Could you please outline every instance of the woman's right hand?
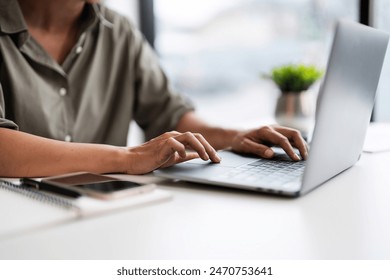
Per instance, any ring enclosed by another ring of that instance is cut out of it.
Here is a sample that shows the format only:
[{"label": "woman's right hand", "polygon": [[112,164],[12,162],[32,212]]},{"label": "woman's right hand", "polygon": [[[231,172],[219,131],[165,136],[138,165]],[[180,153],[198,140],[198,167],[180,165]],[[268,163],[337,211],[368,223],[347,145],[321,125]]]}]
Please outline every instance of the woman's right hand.
[{"label": "woman's right hand", "polygon": [[148,173],[156,169],[166,167],[196,158],[200,158],[206,161],[210,159],[212,162],[219,163],[221,159],[215,150],[206,140],[201,134],[188,132],[182,133],[171,131],[163,134],[139,146],[126,148],[127,150],[127,163],[126,174],[143,174]]}]

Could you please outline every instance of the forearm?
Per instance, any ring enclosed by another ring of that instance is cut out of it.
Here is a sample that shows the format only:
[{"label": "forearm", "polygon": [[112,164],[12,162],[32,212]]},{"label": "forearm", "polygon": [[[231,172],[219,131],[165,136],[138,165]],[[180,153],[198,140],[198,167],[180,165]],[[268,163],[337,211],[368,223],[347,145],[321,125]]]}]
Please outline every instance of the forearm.
[{"label": "forearm", "polygon": [[238,135],[239,131],[233,129],[229,129],[218,127],[212,126],[203,121],[192,112],[190,112],[185,114],[179,122],[176,129],[180,132],[184,132],[189,131],[202,134],[209,143],[217,150],[225,149],[230,148],[233,142],[234,138]]},{"label": "forearm", "polygon": [[8,129],[0,128],[0,177],[41,177],[79,171],[85,171],[99,173],[122,172],[126,171],[125,160],[126,149],[107,145],[70,143],[48,139],[21,132]]}]

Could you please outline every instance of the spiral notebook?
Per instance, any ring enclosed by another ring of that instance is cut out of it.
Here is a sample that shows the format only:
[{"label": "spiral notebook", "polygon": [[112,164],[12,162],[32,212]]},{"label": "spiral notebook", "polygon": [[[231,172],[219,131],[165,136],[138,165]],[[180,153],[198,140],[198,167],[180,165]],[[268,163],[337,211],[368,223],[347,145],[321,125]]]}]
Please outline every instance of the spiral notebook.
[{"label": "spiral notebook", "polygon": [[49,227],[81,218],[88,217],[126,208],[135,207],[168,199],[171,197],[170,193],[162,190],[156,189],[151,192],[108,201],[96,199],[85,196],[75,199],[68,199],[56,195],[25,187],[14,182],[0,180],[0,240],[35,230]]}]

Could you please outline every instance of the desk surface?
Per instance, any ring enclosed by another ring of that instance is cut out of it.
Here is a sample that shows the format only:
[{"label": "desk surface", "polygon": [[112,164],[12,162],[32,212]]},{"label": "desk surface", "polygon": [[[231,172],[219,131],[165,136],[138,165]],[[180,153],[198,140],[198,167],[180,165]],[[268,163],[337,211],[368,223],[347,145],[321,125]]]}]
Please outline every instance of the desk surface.
[{"label": "desk surface", "polygon": [[164,181],[160,183],[162,189],[171,191],[174,197],[171,201],[107,215],[73,222],[0,241],[0,259],[7,259],[390,259],[390,182],[389,177],[390,153],[377,153],[375,154],[363,154],[361,159],[356,165],[307,195],[297,199],[283,198],[243,191],[179,182]]}]

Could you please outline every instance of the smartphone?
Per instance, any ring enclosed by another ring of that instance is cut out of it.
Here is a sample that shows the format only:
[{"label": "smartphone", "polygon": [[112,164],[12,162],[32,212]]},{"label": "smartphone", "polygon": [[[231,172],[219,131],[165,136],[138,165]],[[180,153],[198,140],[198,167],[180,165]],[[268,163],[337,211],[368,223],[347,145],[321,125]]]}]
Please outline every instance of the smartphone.
[{"label": "smartphone", "polygon": [[157,187],[153,184],[143,185],[135,182],[119,180],[108,176],[85,172],[80,172],[78,173],[74,173],[53,177],[49,177],[42,180],[42,182],[60,187],[77,192],[81,194],[101,199],[114,199],[132,195],[135,195],[143,193],[150,192]]}]

